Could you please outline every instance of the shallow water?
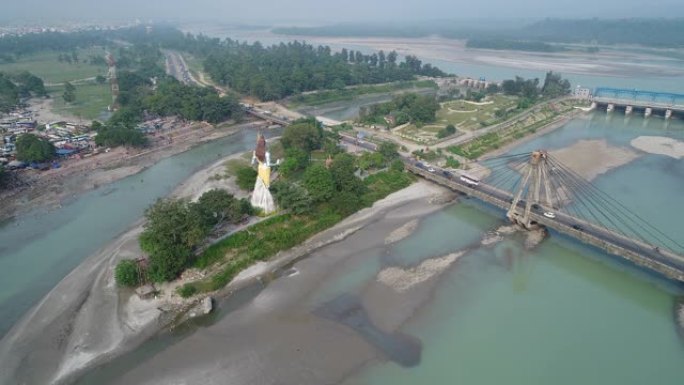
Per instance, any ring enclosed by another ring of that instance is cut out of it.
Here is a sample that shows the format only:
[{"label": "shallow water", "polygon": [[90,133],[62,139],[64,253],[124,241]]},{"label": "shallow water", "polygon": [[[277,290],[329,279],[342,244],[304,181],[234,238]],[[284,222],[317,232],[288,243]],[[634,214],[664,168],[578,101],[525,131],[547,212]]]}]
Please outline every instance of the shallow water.
[{"label": "shallow water", "polygon": [[198,169],[220,158],[252,148],[254,144],[254,131],[244,130],[237,134],[208,143],[163,160],[143,172],[104,186],[85,194],[53,211],[38,210],[6,223],[0,227],[0,315],[0,337],[32,306],[85,258],[108,243],[124,231],[136,220],[141,217],[146,207],[159,198],[167,195],[181,182]]},{"label": "shallow water", "polygon": [[[608,384],[679,384],[684,375],[684,343],[677,331],[673,316],[674,300],[683,294],[682,287],[627,264],[616,258],[552,231],[550,238],[532,252],[524,251],[520,238],[510,238],[490,249],[480,249],[466,255],[445,275],[436,292],[435,300],[401,330],[422,340],[424,348],[421,365],[408,369],[386,361],[371,364],[359,374],[348,379],[347,384],[406,384],[429,383],[491,384],[572,384],[585,383]],[[635,161],[599,176],[594,183],[654,225],[684,244],[684,234],[681,230],[684,204],[679,198],[684,187],[684,161],[657,155],[645,154]],[[599,111],[587,119],[574,121],[562,128],[511,150],[512,154],[540,148],[560,148],[585,138],[603,138],[613,145],[628,146],[631,139],[641,135],[661,135],[683,139],[684,128],[681,122],[671,122],[665,127],[662,121],[637,118],[608,117]],[[426,248],[436,247],[443,253],[445,245],[438,246],[425,235],[453,227],[453,235],[446,241],[454,250],[464,247],[465,238],[457,225],[467,218],[453,210],[457,217],[425,220],[420,231],[404,242],[419,242]]]}]

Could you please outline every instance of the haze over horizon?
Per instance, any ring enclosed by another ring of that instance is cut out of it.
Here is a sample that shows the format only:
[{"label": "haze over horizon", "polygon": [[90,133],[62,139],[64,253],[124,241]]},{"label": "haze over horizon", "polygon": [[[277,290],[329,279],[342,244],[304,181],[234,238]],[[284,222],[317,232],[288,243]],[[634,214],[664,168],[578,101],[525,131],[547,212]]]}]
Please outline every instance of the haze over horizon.
[{"label": "haze over horizon", "polygon": [[60,20],[140,18],[158,20],[169,19],[195,21],[199,20],[224,21],[228,23],[296,23],[321,24],[376,21],[380,22],[403,21],[423,21],[437,19],[498,18],[536,19],[549,17],[558,18],[573,18],[684,17],[684,3],[672,0],[653,0],[647,4],[639,0],[610,0],[602,2],[587,0],[562,0],[551,2],[544,0],[525,0],[513,3],[505,0],[489,0],[481,2],[440,0],[405,0],[399,7],[395,1],[384,0],[369,2],[365,0],[351,0],[329,4],[314,0],[294,0],[286,2],[278,0],[264,0],[257,2],[210,0],[181,1],[177,0],[153,0],[142,2],[138,0],[120,0],[113,2],[102,2],[94,0],[28,0],[20,1],[4,0],[0,21]]}]

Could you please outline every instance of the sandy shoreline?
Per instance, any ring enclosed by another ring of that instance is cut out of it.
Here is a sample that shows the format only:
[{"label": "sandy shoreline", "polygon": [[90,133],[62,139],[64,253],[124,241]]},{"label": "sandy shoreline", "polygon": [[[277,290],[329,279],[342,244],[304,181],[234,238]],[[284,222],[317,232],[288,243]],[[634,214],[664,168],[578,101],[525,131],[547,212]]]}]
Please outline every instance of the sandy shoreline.
[{"label": "sandy shoreline", "polygon": [[[55,379],[67,380],[85,367],[100,364],[138,345],[160,328],[158,321],[163,313],[157,308],[167,306],[162,303],[163,296],[159,300],[146,303],[134,300],[122,300],[113,281],[113,269],[120,258],[131,258],[140,254],[137,237],[142,228],[142,222],[138,221],[127,231],[110,244],[84,261],[63,280],[35,307],[18,322],[3,339],[0,346],[0,382],[55,383]],[[421,182],[397,193],[354,215],[335,228],[316,236],[305,244],[280,255],[270,262],[256,265],[241,274],[218,295],[224,295],[254,282],[259,276],[290,263],[331,242],[337,242],[347,237],[373,220],[377,213],[433,193],[439,189]],[[239,157],[243,154],[236,154],[219,161],[192,176],[176,188],[171,195],[194,197],[211,187],[230,187],[231,181],[226,179],[210,181],[211,176],[224,168],[224,163],[230,158]],[[139,169],[134,167],[123,170],[119,174],[134,172]],[[171,292],[171,287],[161,289]],[[31,369],[37,366],[42,370]],[[339,227],[347,229],[340,232]]]}]

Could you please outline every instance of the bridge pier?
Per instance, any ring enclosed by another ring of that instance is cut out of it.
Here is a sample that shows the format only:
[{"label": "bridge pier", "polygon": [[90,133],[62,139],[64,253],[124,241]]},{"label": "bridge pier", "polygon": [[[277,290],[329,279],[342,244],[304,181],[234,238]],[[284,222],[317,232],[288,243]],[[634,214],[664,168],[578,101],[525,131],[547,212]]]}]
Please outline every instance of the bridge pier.
[{"label": "bridge pier", "polygon": [[646,117],[650,117],[652,114],[652,108],[648,107],[645,109],[644,116]]},{"label": "bridge pier", "polygon": [[629,105],[627,107],[626,105],[625,111],[625,115],[630,115],[633,111],[633,106]]},{"label": "bridge pier", "polygon": [[613,112],[615,108],[615,105],[611,103],[607,105],[607,112]]},{"label": "bridge pier", "polygon": [[665,112],[665,119],[670,119],[672,116],[672,111],[671,109],[667,109]]}]

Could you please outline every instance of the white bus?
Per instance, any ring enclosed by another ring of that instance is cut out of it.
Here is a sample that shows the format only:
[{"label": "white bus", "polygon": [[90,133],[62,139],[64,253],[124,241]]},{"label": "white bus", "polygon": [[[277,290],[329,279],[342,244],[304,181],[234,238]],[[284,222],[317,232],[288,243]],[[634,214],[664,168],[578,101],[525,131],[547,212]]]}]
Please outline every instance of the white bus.
[{"label": "white bus", "polygon": [[460,177],[460,180],[466,183],[471,186],[475,186],[479,185],[479,180],[476,178],[472,176],[465,173],[462,173]]}]

